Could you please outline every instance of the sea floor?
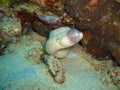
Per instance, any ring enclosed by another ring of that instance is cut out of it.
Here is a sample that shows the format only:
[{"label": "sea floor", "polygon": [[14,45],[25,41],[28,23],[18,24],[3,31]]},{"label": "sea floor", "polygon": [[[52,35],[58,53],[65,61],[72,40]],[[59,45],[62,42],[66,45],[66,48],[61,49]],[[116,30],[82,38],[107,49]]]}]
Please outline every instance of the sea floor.
[{"label": "sea floor", "polygon": [[81,46],[77,45],[71,48],[70,54],[64,59],[60,59],[60,61],[62,64],[66,72],[65,73],[66,80],[65,81],[63,84],[59,84],[55,83],[53,79],[48,71],[48,69],[44,63],[40,60],[40,54],[42,54],[42,47],[41,43],[35,40],[28,36],[24,36],[20,41],[9,45],[6,49],[3,56],[0,56],[0,90],[119,90],[117,87],[111,84],[112,85],[104,85],[104,83],[102,83],[101,78],[103,75],[104,74],[100,72],[95,69],[94,65],[90,63],[88,59],[93,59],[88,57],[91,57],[86,55],[84,50]]}]

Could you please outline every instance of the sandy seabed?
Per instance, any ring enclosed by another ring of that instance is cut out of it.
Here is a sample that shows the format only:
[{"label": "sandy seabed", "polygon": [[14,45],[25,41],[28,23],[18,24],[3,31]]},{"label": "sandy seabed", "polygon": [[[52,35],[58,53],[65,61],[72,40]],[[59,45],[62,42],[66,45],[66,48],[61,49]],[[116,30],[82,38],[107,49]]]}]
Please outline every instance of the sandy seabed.
[{"label": "sandy seabed", "polygon": [[90,63],[89,61],[95,60],[92,58],[90,58],[90,56],[86,54],[84,50],[81,46],[77,45],[71,48],[70,54],[64,59],[61,59],[60,61],[65,69],[66,70],[65,75],[66,79],[64,83],[63,84],[59,84],[55,83],[53,79],[48,71],[48,69],[45,64],[41,61],[40,60],[40,54],[42,54],[42,47],[41,43],[35,40],[28,36],[23,36],[20,41],[9,45],[6,49],[3,56],[0,56],[0,90],[119,90],[117,87],[111,84],[112,85],[104,85],[101,80],[102,75],[103,77],[103,71],[102,73],[98,71],[95,69],[95,65]]}]

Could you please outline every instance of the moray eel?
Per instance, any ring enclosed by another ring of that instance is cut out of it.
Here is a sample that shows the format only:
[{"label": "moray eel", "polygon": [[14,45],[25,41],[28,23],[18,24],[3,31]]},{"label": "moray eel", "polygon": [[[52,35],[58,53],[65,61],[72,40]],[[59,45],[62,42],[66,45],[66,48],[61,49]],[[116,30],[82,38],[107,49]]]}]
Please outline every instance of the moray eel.
[{"label": "moray eel", "polygon": [[47,54],[53,55],[57,57],[58,58],[65,58],[68,54],[69,52],[67,48],[68,48],[74,45],[80,41],[83,37],[83,33],[76,29],[71,28],[67,27],[62,27],[58,28],[54,30],[53,30],[50,32],[48,40],[46,42],[45,47]]}]

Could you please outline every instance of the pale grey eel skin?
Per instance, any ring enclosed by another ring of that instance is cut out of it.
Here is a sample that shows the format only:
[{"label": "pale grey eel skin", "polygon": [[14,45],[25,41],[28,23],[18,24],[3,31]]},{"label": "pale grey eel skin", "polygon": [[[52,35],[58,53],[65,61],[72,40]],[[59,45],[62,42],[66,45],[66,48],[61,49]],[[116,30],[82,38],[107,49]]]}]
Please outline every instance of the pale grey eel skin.
[{"label": "pale grey eel skin", "polygon": [[71,28],[67,27],[62,27],[58,28],[54,30],[53,30],[50,32],[48,40],[46,42],[45,47],[47,54],[53,55],[57,57],[58,58],[63,58],[67,56],[69,52],[67,51],[69,50],[65,50],[68,48],[74,45],[80,41],[83,37],[83,33],[76,29]]}]

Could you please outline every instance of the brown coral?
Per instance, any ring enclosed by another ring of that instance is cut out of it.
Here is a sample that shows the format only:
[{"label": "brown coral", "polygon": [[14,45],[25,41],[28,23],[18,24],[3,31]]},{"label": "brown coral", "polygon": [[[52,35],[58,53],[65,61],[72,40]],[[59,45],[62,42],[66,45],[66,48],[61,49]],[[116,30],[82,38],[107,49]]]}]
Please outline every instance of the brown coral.
[{"label": "brown coral", "polygon": [[20,19],[22,27],[25,27],[26,26],[30,23],[37,19],[37,18],[36,14],[31,14],[25,11],[19,11],[18,13],[17,11],[16,17]]},{"label": "brown coral", "polygon": [[17,17],[20,21],[22,28],[22,33],[23,35],[28,33],[29,29],[30,28],[31,28],[34,21],[38,19],[38,18],[35,13],[32,14],[23,10],[19,11],[16,13],[16,19]]}]

